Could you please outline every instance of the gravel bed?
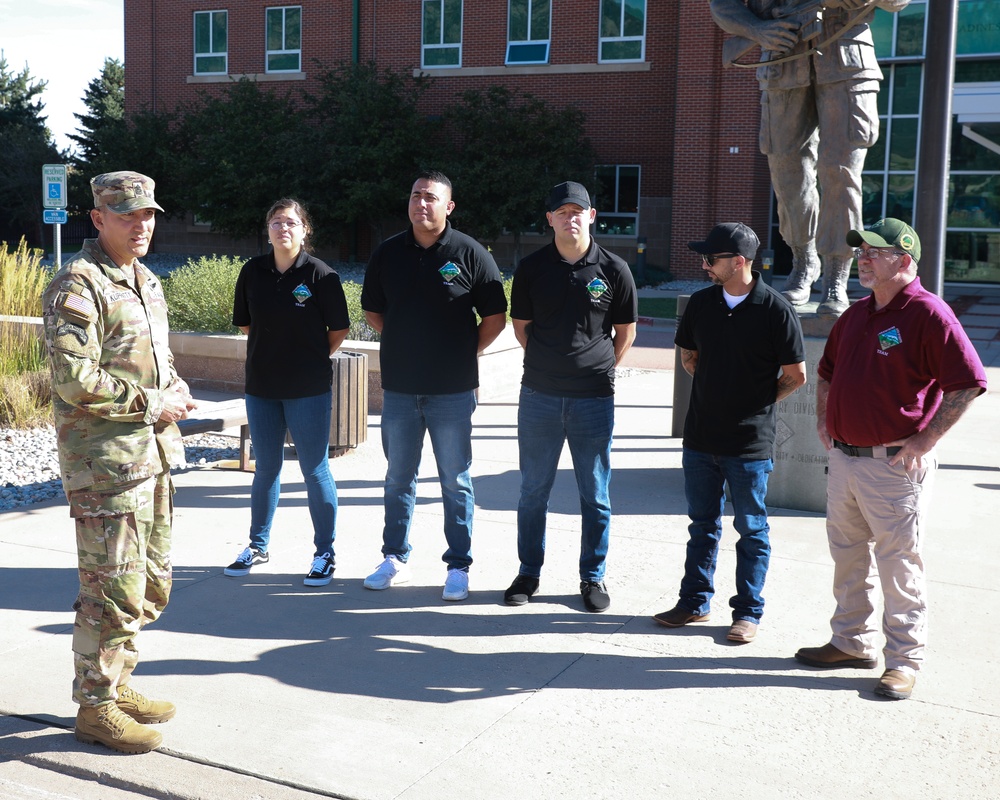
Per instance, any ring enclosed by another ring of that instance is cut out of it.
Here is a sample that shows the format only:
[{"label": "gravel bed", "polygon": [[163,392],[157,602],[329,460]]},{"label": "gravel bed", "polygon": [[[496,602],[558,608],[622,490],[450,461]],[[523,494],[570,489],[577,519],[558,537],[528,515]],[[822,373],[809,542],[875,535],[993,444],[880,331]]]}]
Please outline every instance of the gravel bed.
[{"label": "gravel bed", "polygon": [[[54,428],[50,426],[28,430],[0,428],[0,512],[29,505],[63,495],[57,458]],[[184,438],[186,468],[193,468],[228,459],[237,459],[239,455],[238,441],[228,437],[208,434]]]}]

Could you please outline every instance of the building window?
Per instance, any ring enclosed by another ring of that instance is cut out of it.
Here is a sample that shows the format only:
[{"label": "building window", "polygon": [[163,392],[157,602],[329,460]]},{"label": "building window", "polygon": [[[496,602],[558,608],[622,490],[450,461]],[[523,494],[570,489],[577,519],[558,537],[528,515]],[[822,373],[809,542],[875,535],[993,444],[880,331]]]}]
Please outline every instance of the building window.
[{"label": "building window", "polygon": [[596,167],[596,191],[595,206],[598,210],[596,221],[596,234],[636,236],[638,227],[640,184],[640,167],[636,165],[608,165]]},{"label": "building window", "polygon": [[422,67],[428,68],[443,67],[457,67],[461,65],[462,17],[463,9],[462,0],[423,0],[422,19],[423,28],[422,41]]},{"label": "building window", "polygon": [[551,5],[549,0],[509,0],[508,42],[506,60],[506,64],[548,64],[550,39]]},{"label": "building window", "polygon": [[599,62],[644,61],[646,0],[602,0],[601,5],[600,52]]},{"label": "building window", "polygon": [[228,44],[228,12],[224,10],[218,11],[200,11],[194,13],[194,75],[215,74],[227,74],[228,70],[227,56]]},{"label": "building window", "polygon": [[299,72],[301,68],[301,7],[289,5],[289,7],[267,8],[266,13],[266,69],[267,73],[280,72]]}]

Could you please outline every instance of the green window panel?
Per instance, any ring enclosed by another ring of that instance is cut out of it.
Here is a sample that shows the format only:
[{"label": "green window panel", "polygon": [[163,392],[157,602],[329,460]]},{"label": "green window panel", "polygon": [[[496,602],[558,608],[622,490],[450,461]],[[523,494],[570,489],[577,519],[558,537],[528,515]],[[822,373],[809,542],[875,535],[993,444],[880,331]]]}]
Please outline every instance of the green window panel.
[{"label": "green window panel", "polygon": [[909,224],[913,223],[913,215],[915,188],[915,176],[911,174],[889,174],[887,184],[885,215],[899,219]]},{"label": "green window panel", "polygon": [[509,0],[509,21],[506,63],[547,63],[549,54],[550,22],[550,0]]},{"label": "green window panel", "polygon": [[892,111],[894,115],[919,114],[921,96],[921,81],[923,66],[918,64],[910,64],[908,65],[898,65],[893,68]]},{"label": "green window panel", "polygon": [[912,3],[898,12],[896,46],[894,56],[918,56],[924,54],[924,32],[926,16],[926,5],[922,3]]},{"label": "green window panel", "polygon": [[919,122],[916,118],[900,118],[893,121],[891,131],[888,169],[894,171],[912,171],[916,170],[917,145]]},{"label": "green window panel", "polygon": [[426,67],[460,66],[461,59],[462,11],[462,0],[423,0],[422,11],[422,65]]},{"label": "green window panel", "polygon": [[[962,125],[956,122],[953,126],[952,133],[951,169],[952,173],[966,171],[993,171],[1000,172],[1000,154],[979,142],[963,135]],[[970,127],[974,133],[1000,146],[1000,123],[976,123]]]},{"label": "green window panel", "polygon": [[266,9],[266,26],[267,72],[298,72],[301,68],[301,8],[296,6]]},{"label": "green window panel", "polygon": [[956,51],[960,55],[969,55],[992,54],[1000,52],[1000,3],[996,0],[978,0],[974,2],[960,2],[958,6],[957,39]]},{"label": "green window panel", "polygon": [[600,61],[639,61],[644,59],[646,0],[602,0],[601,6],[600,41]]},{"label": "green window panel", "polygon": [[227,73],[228,11],[205,11],[194,13],[194,66],[195,74],[223,74]]},{"label": "green window panel", "polygon": [[862,214],[863,220],[873,222],[883,217],[884,183],[884,174],[865,174],[862,179],[862,201],[863,205]]}]

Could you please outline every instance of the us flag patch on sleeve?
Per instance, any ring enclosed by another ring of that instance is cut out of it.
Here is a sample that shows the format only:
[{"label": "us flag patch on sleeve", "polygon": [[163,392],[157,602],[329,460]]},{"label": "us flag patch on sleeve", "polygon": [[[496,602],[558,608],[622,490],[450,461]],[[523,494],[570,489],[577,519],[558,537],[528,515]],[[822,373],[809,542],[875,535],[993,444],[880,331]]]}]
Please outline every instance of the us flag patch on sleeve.
[{"label": "us flag patch on sleeve", "polygon": [[89,299],[81,295],[70,292],[64,296],[61,305],[62,310],[74,316],[89,320],[93,319],[96,315],[96,308],[93,302]]}]

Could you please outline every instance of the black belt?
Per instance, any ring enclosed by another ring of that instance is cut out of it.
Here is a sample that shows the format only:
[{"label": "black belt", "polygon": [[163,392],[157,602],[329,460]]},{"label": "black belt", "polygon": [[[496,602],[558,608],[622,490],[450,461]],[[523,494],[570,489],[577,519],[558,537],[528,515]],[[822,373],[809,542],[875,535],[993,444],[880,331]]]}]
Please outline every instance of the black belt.
[{"label": "black belt", "polygon": [[833,444],[836,448],[851,457],[861,457],[890,458],[896,455],[902,450],[902,446],[888,447],[879,446],[873,447],[858,447],[847,444],[834,439]]}]

